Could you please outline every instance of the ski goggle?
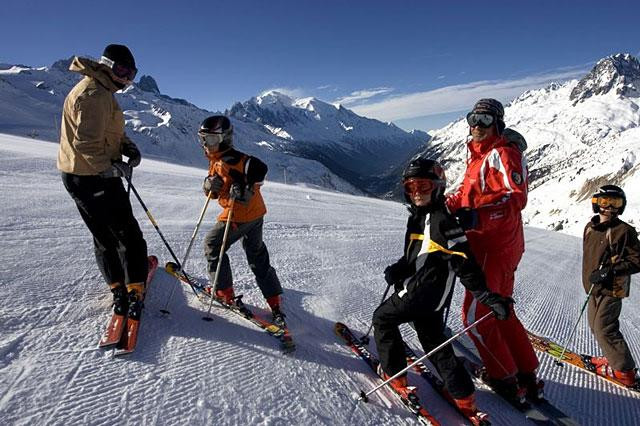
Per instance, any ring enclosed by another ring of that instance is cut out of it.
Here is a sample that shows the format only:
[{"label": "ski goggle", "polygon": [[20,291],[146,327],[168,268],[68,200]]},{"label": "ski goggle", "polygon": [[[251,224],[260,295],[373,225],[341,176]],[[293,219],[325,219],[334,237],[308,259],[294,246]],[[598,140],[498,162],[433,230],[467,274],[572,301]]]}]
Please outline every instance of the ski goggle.
[{"label": "ski goggle", "polygon": [[130,67],[114,61],[104,56],[102,56],[99,63],[103,64],[110,68],[115,76],[121,79],[132,82],[136,75],[138,70],[134,67]]},{"label": "ski goggle", "polygon": [[432,179],[426,178],[410,178],[405,180],[403,184],[405,192],[408,194],[426,194],[431,192],[438,184]]},{"label": "ski goggle", "polygon": [[596,204],[600,207],[612,207],[618,209],[622,207],[624,203],[623,199],[619,197],[615,197],[611,196],[601,195],[602,196],[593,197],[591,203]]},{"label": "ski goggle", "polygon": [[480,113],[469,113],[466,117],[468,123],[470,127],[475,127],[488,128],[494,124],[495,120],[494,116],[490,114]]},{"label": "ski goggle", "polygon": [[213,148],[217,147],[221,143],[222,143],[224,139],[224,135],[221,133],[200,133],[199,131],[198,135],[200,142],[203,147],[209,147]]}]

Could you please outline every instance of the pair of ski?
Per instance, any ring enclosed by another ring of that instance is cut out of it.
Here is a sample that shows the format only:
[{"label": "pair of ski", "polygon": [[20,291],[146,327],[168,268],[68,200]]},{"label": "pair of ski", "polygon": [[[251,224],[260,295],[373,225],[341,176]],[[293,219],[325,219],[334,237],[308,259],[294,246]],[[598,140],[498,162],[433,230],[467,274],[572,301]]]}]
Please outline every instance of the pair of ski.
[{"label": "pair of ski", "polygon": [[[133,312],[128,311],[121,315],[114,313],[109,321],[104,333],[99,342],[99,348],[108,348],[115,347],[114,356],[121,356],[134,352],[137,343],[142,311],[142,307],[140,304],[140,309]],[[148,273],[145,287],[148,288],[158,267],[158,258],[155,256],[148,256]]]},{"label": "pair of ski", "polygon": [[168,262],[165,267],[166,272],[178,279],[181,282],[191,287],[195,291],[199,298],[203,297],[207,300],[212,297],[219,305],[254,324],[278,340],[280,345],[280,349],[285,353],[290,353],[294,351],[296,347],[291,335],[287,327],[278,325],[254,313],[257,308],[254,308],[242,303],[238,305],[226,303],[223,299],[217,297],[211,292],[211,288],[198,280],[194,280],[191,276],[187,277],[184,271],[181,271],[176,264],[172,262]]},{"label": "pair of ski", "polygon": [[[474,380],[476,384],[492,391],[495,395],[499,396],[524,415],[527,420],[535,424],[546,425],[577,426],[577,422],[547,400],[543,398],[527,398],[521,401],[517,401],[506,397],[494,390],[489,382],[484,368],[473,343],[468,337],[463,336],[452,344],[456,356],[462,360],[463,364]],[[452,335],[452,331],[448,327],[445,331],[445,335]]]},{"label": "pair of ski", "polygon": [[[339,322],[334,325],[334,331],[354,353],[359,357],[379,376],[381,380],[386,380],[378,372],[379,360],[367,349],[367,345],[363,342],[361,338],[356,337],[350,329],[342,323]],[[453,400],[444,387],[444,383],[423,363],[419,362],[412,368],[422,377],[447,401],[462,415],[473,425],[482,426],[486,426],[490,425],[487,415],[483,413],[470,417],[466,416],[459,411]],[[411,391],[407,394],[406,390],[395,388],[390,381],[389,387],[399,398],[408,409],[417,416],[418,420],[422,423],[432,425],[439,425],[440,423],[420,402],[415,391],[415,387],[411,386],[407,388]],[[408,363],[414,363],[418,358],[413,350],[405,343],[405,351]]]},{"label": "pair of ski", "polygon": [[563,362],[593,374],[614,384],[625,389],[638,393],[640,393],[640,381],[636,380],[636,384],[631,386],[626,385],[612,377],[600,374],[597,370],[597,366],[592,363],[592,356],[590,355],[576,353],[569,350],[563,350],[563,346],[559,345],[548,338],[539,336],[531,332],[527,331],[530,340],[534,348],[539,351],[547,354]]}]

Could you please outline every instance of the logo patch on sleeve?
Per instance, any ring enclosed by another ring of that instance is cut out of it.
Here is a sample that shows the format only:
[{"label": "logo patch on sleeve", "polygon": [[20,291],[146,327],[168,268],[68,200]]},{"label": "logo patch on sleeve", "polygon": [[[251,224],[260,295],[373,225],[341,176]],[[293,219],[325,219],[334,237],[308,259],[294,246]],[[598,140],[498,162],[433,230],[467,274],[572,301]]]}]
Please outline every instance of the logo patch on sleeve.
[{"label": "logo patch on sleeve", "polygon": [[518,185],[522,184],[523,180],[522,175],[519,173],[514,171],[514,172],[511,173],[511,177],[513,181],[516,185]]}]

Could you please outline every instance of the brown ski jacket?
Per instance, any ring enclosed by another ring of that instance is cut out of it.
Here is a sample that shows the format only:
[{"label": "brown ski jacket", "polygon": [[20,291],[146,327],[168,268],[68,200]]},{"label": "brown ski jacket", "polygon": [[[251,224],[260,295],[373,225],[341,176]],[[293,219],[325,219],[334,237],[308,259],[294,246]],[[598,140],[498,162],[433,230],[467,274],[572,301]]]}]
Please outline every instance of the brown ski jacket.
[{"label": "brown ski jacket", "polygon": [[113,161],[123,160],[121,154],[123,144],[134,144],[126,135],[124,129],[125,125],[124,116],[114,96],[118,89],[109,76],[107,67],[87,58],[75,57],[69,69],[86,76],[68,93],[63,107],[60,142],[57,161],[57,168],[64,172],[77,175],[96,175],[110,168]]},{"label": "brown ski jacket", "polygon": [[582,270],[583,286],[587,294],[591,285],[589,278],[590,274],[601,267],[612,267],[614,275],[612,282],[602,290],[603,295],[623,298],[629,296],[630,288],[630,275],[640,271],[640,244],[635,228],[616,217],[606,223],[600,223],[600,218],[597,214],[585,226],[583,237],[583,266]]}]

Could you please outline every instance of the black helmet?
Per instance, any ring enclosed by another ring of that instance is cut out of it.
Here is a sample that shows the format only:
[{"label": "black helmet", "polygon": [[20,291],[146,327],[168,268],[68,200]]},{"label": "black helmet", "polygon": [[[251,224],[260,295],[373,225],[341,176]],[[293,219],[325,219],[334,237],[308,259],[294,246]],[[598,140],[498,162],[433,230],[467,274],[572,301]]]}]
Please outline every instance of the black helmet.
[{"label": "black helmet", "polygon": [[477,113],[479,114],[483,113],[492,115],[495,119],[497,128],[499,134],[501,134],[505,127],[504,118],[504,108],[501,102],[495,99],[489,98],[484,98],[476,102],[472,110],[468,115]]},{"label": "black helmet", "polygon": [[101,58],[99,62],[105,65],[112,70],[113,73],[117,78],[132,82],[137,74],[137,70],[134,57],[128,47],[124,45],[110,44],[104,50]]},{"label": "black helmet", "polygon": [[203,146],[207,145],[210,149],[215,147],[214,151],[223,151],[232,147],[233,143],[233,126],[228,117],[221,115],[215,115],[207,118],[202,122],[198,131],[198,135],[201,143]]},{"label": "black helmet", "polygon": [[[436,184],[437,189],[432,192],[432,202],[443,196],[446,185],[446,178],[444,170],[438,161],[432,159],[421,157],[414,157],[405,168],[403,172],[403,186],[410,178],[424,178],[431,179]],[[405,190],[405,200],[410,203],[412,202]]]},{"label": "black helmet", "polygon": [[624,212],[627,202],[626,196],[623,190],[619,187],[615,185],[605,185],[600,187],[598,191],[592,197],[592,209],[595,214],[600,213],[600,208],[598,204],[598,198],[604,196],[622,199],[622,203],[620,207],[617,207],[618,213],[620,215]]}]

